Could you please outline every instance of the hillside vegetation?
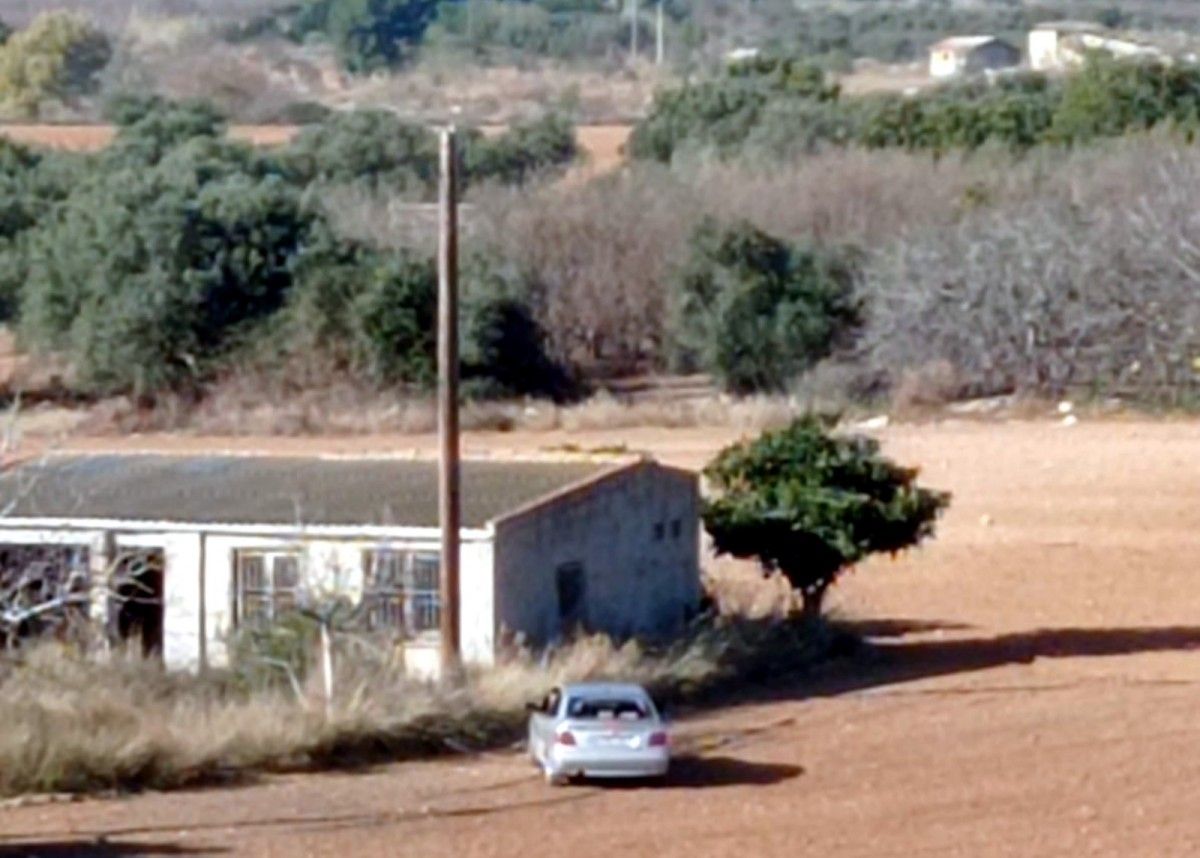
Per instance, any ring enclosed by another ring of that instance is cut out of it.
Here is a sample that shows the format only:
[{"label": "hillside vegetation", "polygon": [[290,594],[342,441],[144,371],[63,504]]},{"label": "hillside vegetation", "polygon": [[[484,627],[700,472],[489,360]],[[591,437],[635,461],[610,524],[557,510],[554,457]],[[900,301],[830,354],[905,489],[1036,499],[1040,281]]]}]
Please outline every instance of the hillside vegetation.
[{"label": "hillside vegetation", "polygon": [[[640,116],[655,83],[706,75],[722,67],[730,49],[752,47],[840,73],[853,70],[858,60],[923,66],[929,45],[949,35],[988,33],[1022,44],[1031,26],[1049,19],[1079,19],[1162,34],[1174,41],[1200,31],[1200,10],[1169,0],[1120,0],[1100,5],[1084,0],[1047,0],[1025,5],[1002,0],[859,0],[855,2],[765,0],[736,5],[719,0],[673,0],[639,4],[637,20],[625,0],[259,0],[207,3],[196,0],[67,0],[50,11],[30,0],[1,0],[0,39],[14,38],[0,49],[0,109],[10,117],[95,118],[106,99],[125,91],[152,92],[174,99],[202,98],[216,103],[225,115],[242,122],[306,122],[323,106],[375,104],[415,117],[442,121],[462,110],[476,121],[506,122],[556,102],[595,123]],[[657,51],[658,10],[662,12],[663,55]]]}]

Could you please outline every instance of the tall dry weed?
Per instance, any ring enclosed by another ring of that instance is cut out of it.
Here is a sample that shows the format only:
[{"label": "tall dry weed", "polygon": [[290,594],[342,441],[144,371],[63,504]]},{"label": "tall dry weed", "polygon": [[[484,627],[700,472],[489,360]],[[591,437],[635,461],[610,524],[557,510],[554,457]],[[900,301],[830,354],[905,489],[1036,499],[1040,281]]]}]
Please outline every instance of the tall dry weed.
[{"label": "tall dry weed", "polygon": [[840,634],[822,625],[793,621],[720,618],[698,624],[679,640],[667,645],[616,644],[604,637],[588,637],[541,655],[518,650],[495,669],[472,671],[460,685],[441,687],[406,679],[393,658],[370,657],[362,648],[337,660],[337,697],[327,714],[324,706],[273,685],[248,685],[234,673],[199,677],[166,673],[159,665],[118,655],[103,662],[90,661],[57,646],[44,646],[24,655],[19,663],[0,664],[0,795],[55,791],[83,792],[111,789],[172,788],[266,772],[340,767],[368,761],[397,760],[505,744],[520,738],[525,702],[539,698],[551,685],[572,680],[607,679],[641,682],[664,700],[697,700],[751,683],[797,675],[829,655]]}]

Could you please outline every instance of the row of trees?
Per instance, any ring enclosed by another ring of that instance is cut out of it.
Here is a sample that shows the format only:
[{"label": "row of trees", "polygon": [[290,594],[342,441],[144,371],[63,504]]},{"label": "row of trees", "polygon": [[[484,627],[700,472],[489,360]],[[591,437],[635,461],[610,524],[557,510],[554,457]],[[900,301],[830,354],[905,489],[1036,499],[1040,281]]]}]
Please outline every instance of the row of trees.
[{"label": "row of trees", "polygon": [[1075,145],[1167,124],[1191,130],[1200,122],[1200,66],[1157,62],[1124,62],[1095,56],[1079,72],[1058,80],[1034,73],[935,88],[916,96],[886,95],[842,99],[836,88],[826,84],[819,69],[802,66],[792,59],[767,58],[734,67],[720,77],[660,93],[647,117],[637,127],[630,143],[634,157],[665,162],[690,154],[714,154],[720,157],[787,157],[828,146],[858,145],[870,148],[896,147],[940,153],[957,149],[974,149],[990,144],[1021,152],[1039,144]]},{"label": "row of trees", "polygon": [[[113,106],[120,131],[112,147],[97,155],[36,154],[6,143],[0,158],[0,304],[30,348],[67,357],[73,386],[82,392],[151,394],[166,390],[196,390],[223,367],[249,359],[276,365],[320,360],[336,372],[374,384],[425,384],[433,377],[435,274],[431,260],[412,251],[378,249],[334,235],[321,206],[322,187],[352,179],[418,199],[430,195],[435,172],[433,135],[383,114],[339,116],[302,134],[294,146],[269,154],[226,140],[219,118],[203,106],[167,104],[153,99],[130,99]],[[519,296],[494,289],[485,260],[468,265],[465,375],[498,392],[562,394],[567,375],[544,353],[541,333]],[[555,119],[491,140],[473,136],[466,153],[469,180],[518,182],[574,153],[568,129]],[[547,147],[537,152],[523,147],[530,139]]]},{"label": "row of trees", "polygon": [[[1018,39],[1039,21],[1054,19],[1092,19],[1108,25],[1147,28],[1192,28],[1196,22],[1195,14],[1140,6],[1128,12],[1115,5],[1099,8],[1085,0],[1048,0],[1031,7],[1002,2],[967,5],[930,0],[913,3],[807,3],[802,6],[780,0],[762,0],[733,14],[719,6],[683,0],[667,0],[663,6],[678,56],[703,57],[740,42],[796,52],[827,67],[844,66],[856,57],[872,57],[892,63],[922,59],[929,44],[952,33],[985,32]],[[298,5],[241,30],[256,33],[268,28],[299,38],[318,36],[330,39],[351,69],[366,70],[401,64],[411,58],[422,45],[466,51],[477,57],[547,56],[563,59],[597,59],[629,51],[630,8],[626,3],[582,0],[304,0]],[[641,22],[649,37],[650,20]],[[650,37],[640,41],[650,47]]]}]

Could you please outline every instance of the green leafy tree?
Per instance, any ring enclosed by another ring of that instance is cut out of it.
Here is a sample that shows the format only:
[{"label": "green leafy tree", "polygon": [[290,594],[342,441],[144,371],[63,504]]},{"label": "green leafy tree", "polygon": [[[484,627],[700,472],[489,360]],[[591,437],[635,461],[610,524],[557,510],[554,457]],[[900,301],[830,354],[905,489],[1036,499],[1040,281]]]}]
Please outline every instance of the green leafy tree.
[{"label": "green leafy tree", "polygon": [[462,375],[468,392],[475,397],[529,395],[549,397],[557,401],[569,400],[579,392],[578,382],[563,363],[551,357],[545,332],[530,309],[528,280],[497,254],[479,253],[469,258],[463,267],[464,297],[460,318]]},{"label": "green leafy tree", "polygon": [[84,181],[25,233],[26,273],[21,302],[21,331],[34,348],[60,351],[71,359],[79,389],[100,393],[123,392],[149,394],[199,383],[237,340],[237,334],[278,310],[291,285],[293,261],[303,250],[313,219],[300,205],[299,193],[276,176],[246,170],[254,155],[246,148],[205,136],[181,142],[154,163],[104,160]]},{"label": "green leafy tree", "polygon": [[1082,70],[1068,78],[1048,136],[1054,141],[1073,144],[1150,128],[1162,122],[1173,122],[1180,126],[1194,127],[1200,114],[1200,69],[1192,65],[1177,66],[1159,62],[1123,62],[1097,55],[1090,57]]},{"label": "green leafy tree", "polygon": [[367,71],[400,64],[410,57],[437,14],[437,0],[311,0],[300,9],[293,25],[298,34],[316,31],[325,33],[337,48],[348,68],[354,71]]},{"label": "green leafy tree", "polygon": [[357,110],[332,113],[324,122],[306,128],[281,156],[282,163],[296,183],[356,183],[417,196],[429,196],[435,190],[438,173],[437,140],[428,128],[404,122],[390,112],[377,110]]},{"label": "green leafy tree", "polygon": [[27,28],[12,35],[0,48],[0,102],[8,112],[35,117],[43,102],[53,99],[66,102],[95,91],[99,72],[108,64],[112,51],[108,38],[85,17],[71,12],[57,11],[40,14]]},{"label": "green leafy tree", "polygon": [[504,133],[492,138],[477,135],[467,138],[464,155],[467,182],[477,182],[487,180],[510,185],[521,185],[536,174],[563,167],[577,157],[578,151],[573,124],[565,117],[552,113],[530,122],[516,124]]},{"label": "green leafy tree", "polygon": [[717,553],[759,560],[765,572],[781,571],[801,597],[805,614],[819,615],[827,591],[841,573],[873,553],[897,553],[932,536],[937,517],[949,505],[950,495],[917,486],[917,470],[897,465],[880,454],[878,442],[869,438],[831,434],[832,420],[806,416],[786,428],[725,448],[703,472],[714,494],[704,505],[703,519]]},{"label": "green leafy tree", "polygon": [[682,369],[712,372],[728,390],[737,393],[781,390],[799,374],[830,354],[840,338],[856,325],[858,314],[852,294],[854,265],[851,254],[790,245],[744,222],[726,228],[710,218],[702,223],[691,239],[691,257],[682,272],[672,311],[671,327],[676,363]]}]

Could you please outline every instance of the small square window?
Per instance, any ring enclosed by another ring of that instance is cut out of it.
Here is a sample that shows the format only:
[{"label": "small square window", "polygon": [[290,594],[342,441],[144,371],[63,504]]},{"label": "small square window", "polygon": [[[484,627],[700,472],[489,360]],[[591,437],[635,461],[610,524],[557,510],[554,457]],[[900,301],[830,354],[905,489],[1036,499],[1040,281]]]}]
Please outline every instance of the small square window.
[{"label": "small square window", "polygon": [[672,520],[671,525],[671,534],[673,539],[679,539],[682,533],[682,523],[681,519],[677,518]]},{"label": "small square window", "polygon": [[659,522],[654,525],[654,541],[662,541],[665,536],[665,525],[663,522]]}]

